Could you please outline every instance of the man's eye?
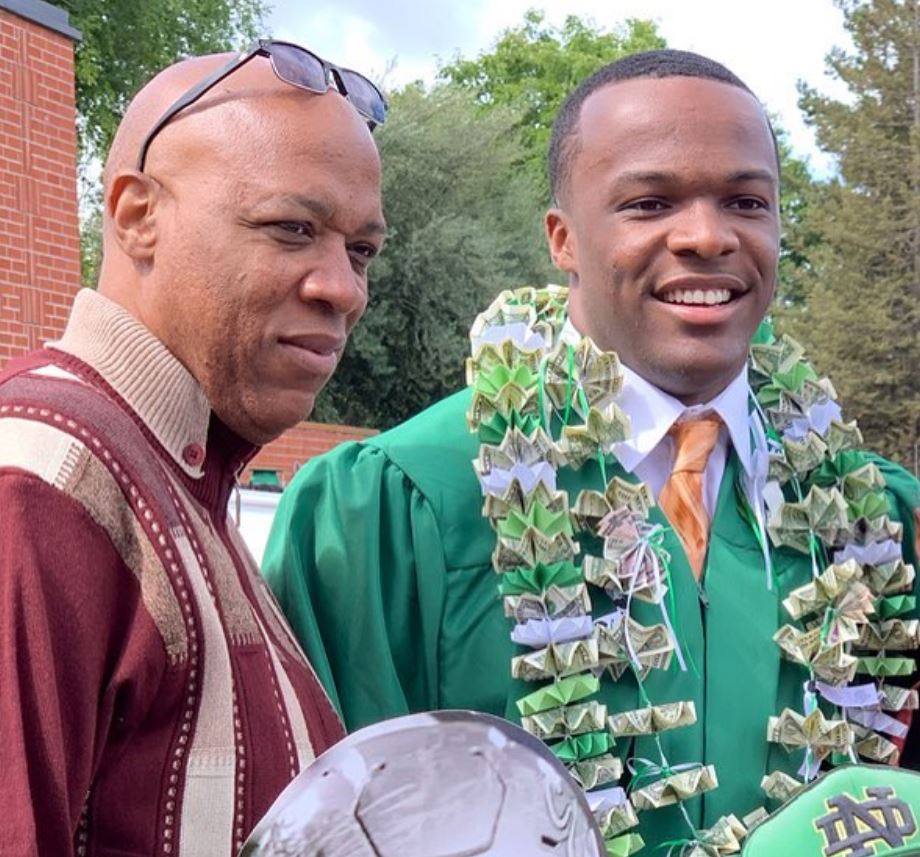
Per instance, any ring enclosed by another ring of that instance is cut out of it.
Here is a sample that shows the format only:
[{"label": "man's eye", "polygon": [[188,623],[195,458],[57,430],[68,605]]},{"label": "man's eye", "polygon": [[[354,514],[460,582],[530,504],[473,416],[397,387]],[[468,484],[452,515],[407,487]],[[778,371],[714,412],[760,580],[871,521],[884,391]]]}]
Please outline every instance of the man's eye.
[{"label": "man's eye", "polygon": [[315,233],[312,224],[307,222],[295,221],[280,221],[269,225],[288,236],[300,238],[312,238]]},{"label": "man's eye", "polygon": [[352,258],[352,263],[356,270],[365,271],[371,262],[379,253],[379,248],[373,244],[362,243],[349,246],[349,252]]},{"label": "man's eye", "polygon": [[366,263],[369,262],[379,254],[379,248],[375,245],[364,243],[349,246],[349,252],[354,256],[362,260]]},{"label": "man's eye", "polygon": [[372,259],[378,255],[380,249],[376,246],[371,244],[360,244],[353,247],[351,250],[368,259]]},{"label": "man's eye", "polygon": [[765,201],[755,197],[742,197],[731,201],[730,206],[741,210],[748,211],[763,210],[769,207]]},{"label": "man's eye", "polygon": [[633,201],[625,205],[624,209],[649,213],[655,213],[663,211],[667,208],[666,203],[659,199],[646,198]]}]

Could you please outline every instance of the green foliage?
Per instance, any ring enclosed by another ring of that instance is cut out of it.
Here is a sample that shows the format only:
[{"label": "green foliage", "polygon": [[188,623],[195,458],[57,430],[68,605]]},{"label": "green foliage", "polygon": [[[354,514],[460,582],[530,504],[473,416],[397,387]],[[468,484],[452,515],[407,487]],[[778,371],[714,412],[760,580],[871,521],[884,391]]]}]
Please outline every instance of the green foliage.
[{"label": "green foliage", "polygon": [[440,77],[472,93],[482,107],[510,106],[521,112],[519,122],[527,152],[525,159],[530,170],[540,178],[545,189],[545,161],[552,123],[563,100],[583,80],[604,65],[630,53],[666,47],[654,22],[630,18],[613,32],[604,32],[576,16],[569,15],[560,29],[544,23],[544,13],[532,9],[526,13],[522,24],[504,32],[491,50],[472,60],[459,58],[440,69]]},{"label": "green foliage", "polygon": [[541,224],[543,210],[538,189],[529,172],[518,168],[526,150],[516,129],[521,117],[510,109],[498,108],[483,113],[464,91],[442,84],[428,94],[415,85],[393,95],[389,122],[376,132],[383,164],[383,198],[390,233],[383,255],[372,267],[370,308],[352,336],[344,360],[317,405],[316,419],[386,428],[397,423],[462,386],[468,329],[476,314],[502,289],[546,281],[549,268]]},{"label": "green foliage", "polygon": [[920,0],[837,0],[856,49],[851,55],[835,49],[828,57],[829,68],[848,86],[852,99],[847,103],[830,99],[802,85],[800,105],[816,130],[819,145],[838,157],[840,177],[814,190],[798,229],[818,237],[809,253],[809,265],[802,279],[806,302],[784,320],[810,347],[817,367],[833,376],[848,414],[857,417],[870,444],[907,465],[912,463],[914,444],[920,432],[920,120]]},{"label": "green foliage", "polygon": [[94,0],[57,0],[69,12],[71,23],[83,34],[75,49],[75,84],[78,119],[79,169],[82,192],[81,255],[83,285],[94,287],[101,257],[101,195],[96,187],[99,162],[104,160],[125,109],[135,93],[161,69],[184,57],[239,48],[259,34],[267,7],[262,0]]},{"label": "green foliage", "polygon": [[652,22],[631,20],[608,34],[571,15],[559,29],[545,25],[542,13],[529,11],[522,24],[503,33],[492,49],[473,60],[458,58],[440,70],[440,83],[429,92],[416,85],[394,95],[389,121],[378,133],[384,169],[384,204],[391,233],[383,257],[372,268],[370,308],[352,338],[344,361],[317,405],[316,418],[386,427],[406,418],[463,385],[463,366],[468,347],[468,329],[474,318],[502,289],[543,283],[554,278],[542,229],[542,216],[549,197],[544,167],[551,125],[562,100],[581,81],[603,65],[627,53],[665,46]]},{"label": "green foliage", "polygon": [[810,256],[819,242],[819,237],[805,225],[808,207],[813,194],[814,182],[806,162],[793,155],[785,132],[773,116],[772,121],[778,139],[781,170],[780,199],[780,213],[783,230],[781,238],[777,303],[782,308],[799,308],[805,301],[804,279],[810,270]]},{"label": "green foliage", "polygon": [[72,24],[81,31],[83,38],[76,46],[75,68],[81,151],[86,155],[104,158],[127,104],[140,87],[159,70],[183,57],[239,48],[259,33],[266,8],[263,0],[103,0],[60,0],[60,4],[68,10]]},{"label": "green foliage", "polygon": [[97,204],[89,209],[81,224],[81,284],[85,287],[95,288],[97,284],[102,255],[102,212],[101,205]]}]

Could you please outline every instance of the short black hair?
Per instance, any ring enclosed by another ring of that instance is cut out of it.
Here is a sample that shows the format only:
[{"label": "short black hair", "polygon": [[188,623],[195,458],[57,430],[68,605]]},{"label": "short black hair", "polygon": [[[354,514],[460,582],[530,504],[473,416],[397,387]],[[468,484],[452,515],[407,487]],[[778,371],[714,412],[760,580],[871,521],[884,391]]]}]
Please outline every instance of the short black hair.
[{"label": "short black hair", "polygon": [[[756,97],[752,91],[741,79],[722,64],[696,53],[670,49],[661,49],[628,55],[601,68],[580,84],[564,101],[554,121],[548,155],[548,168],[550,188],[554,200],[558,203],[561,193],[569,179],[571,166],[577,151],[579,120],[582,107],[587,98],[599,89],[614,83],[640,78],[694,77],[722,82],[739,88]],[[780,160],[777,138],[765,111],[767,123],[774,143],[778,165]]]}]

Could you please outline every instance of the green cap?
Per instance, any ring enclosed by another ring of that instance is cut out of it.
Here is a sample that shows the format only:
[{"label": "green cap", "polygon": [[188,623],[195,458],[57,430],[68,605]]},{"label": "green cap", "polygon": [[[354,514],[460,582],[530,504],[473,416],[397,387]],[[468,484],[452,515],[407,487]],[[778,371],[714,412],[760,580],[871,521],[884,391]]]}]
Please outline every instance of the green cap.
[{"label": "green cap", "polygon": [[850,765],[835,769],[819,778],[753,829],[743,844],[742,857],[869,857],[903,855],[920,855],[920,774],[899,768],[869,765]]}]

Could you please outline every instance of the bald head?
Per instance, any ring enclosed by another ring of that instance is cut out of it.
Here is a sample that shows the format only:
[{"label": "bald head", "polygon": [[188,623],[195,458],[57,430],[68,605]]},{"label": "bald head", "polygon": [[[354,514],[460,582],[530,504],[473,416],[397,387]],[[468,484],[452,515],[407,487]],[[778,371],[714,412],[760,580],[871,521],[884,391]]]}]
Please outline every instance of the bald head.
[{"label": "bald head", "polygon": [[100,291],[126,308],[160,338],[198,380],[221,419],[245,438],[262,444],[309,414],[316,393],[331,374],[348,334],[366,306],[367,265],[380,249],[385,229],[381,207],[379,157],[367,125],[350,103],[334,89],[316,95],[278,79],[266,57],[255,56],[173,117],[152,139],[142,173],[136,169],[138,154],[149,132],[176,100],[234,58],[229,54],[185,60],[161,72],[133,99],[116,134],[104,172],[105,207]]},{"label": "bald head", "polygon": [[[239,133],[239,123],[258,124],[258,113],[270,107],[273,98],[303,100],[311,95],[281,80],[275,75],[267,58],[259,56],[237,69],[193,104],[182,110],[159,132],[147,160],[159,154],[170,155],[181,163],[187,163],[186,155],[193,155],[218,139]],[[103,178],[106,193],[117,171],[134,168],[146,136],[172,105],[191,88],[232,61],[236,54],[224,53],[186,59],[163,70],[141,89],[129,105],[117,131],[107,159]],[[354,110],[348,110],[343,113],[352,118],[356,126],[365,123]]]}]

